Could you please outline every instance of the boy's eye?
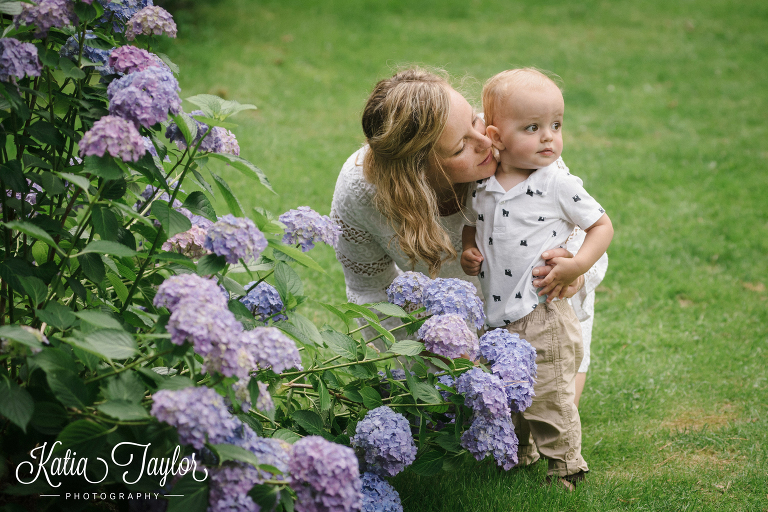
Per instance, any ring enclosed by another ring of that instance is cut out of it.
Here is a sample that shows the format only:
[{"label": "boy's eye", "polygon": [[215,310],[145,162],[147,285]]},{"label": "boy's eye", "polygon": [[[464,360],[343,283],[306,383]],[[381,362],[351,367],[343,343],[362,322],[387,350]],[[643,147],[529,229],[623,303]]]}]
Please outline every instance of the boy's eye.
[{"label": "boy's eye", "polygon": [[526,132],[533,133],[537,131],[538,129],[538,125],[534,124],[532,124],[527,126],[526,125],[525,130]]},{"label": "boy's eye", "polygon": [[552,125],[552,129],[555,131],[559,130],[561,128],[562,124],[559,122],[554,122]]}]

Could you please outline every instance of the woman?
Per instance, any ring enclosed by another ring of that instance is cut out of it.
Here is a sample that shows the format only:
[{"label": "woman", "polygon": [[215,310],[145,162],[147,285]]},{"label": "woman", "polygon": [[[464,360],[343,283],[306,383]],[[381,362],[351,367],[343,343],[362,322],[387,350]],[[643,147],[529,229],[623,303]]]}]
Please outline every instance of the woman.
[{"label": "woman", "polygon": [[[403,269],[425,273],[433,277],[453,277],[467,280],[480,289],[477,278],[464,275],[456,256],[461,253],[461,232],[469,213],[463,208],[469,183],[492,176],[496,168],[490,140],[486,135],[484,122],[461,95],[441,76],[419,69],[408,69],[378,83],[369,97],[363,113],[362,125],[368,144],[351,155],[342,168],[334,193],[331,215],[343,230],[335,251],[344,271],[348,301],[360,304],[387,301],[385,289]],[[590,336],[594,290],[602,279],[607,267],[607,257],[571,285],[568,291],[579,319],[588,321]],[[541,254],[544,259],[571,255],[567,250],[556,248]],[[540,279],[548,273],[550,267],[537,267],[532,274]],[[583,239],[583,232],[573,234],[574,251]]]}]

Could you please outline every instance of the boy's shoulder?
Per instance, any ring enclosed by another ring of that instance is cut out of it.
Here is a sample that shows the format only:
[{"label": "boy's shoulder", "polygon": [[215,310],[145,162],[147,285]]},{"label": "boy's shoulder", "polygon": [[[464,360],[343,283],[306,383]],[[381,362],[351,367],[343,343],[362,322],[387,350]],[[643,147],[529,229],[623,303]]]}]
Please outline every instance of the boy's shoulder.
[{"label": "boy's shoulder", "polygon": [[548,192],[552,191],[558,182],[573,176],[573,178],[578,179],[570,173],[570,171],[561,158],[559,158],[548,166],[537,170],[530,175],[528,179],[524,182],[527,189],[525,193],[530,196],[545,196]]}]

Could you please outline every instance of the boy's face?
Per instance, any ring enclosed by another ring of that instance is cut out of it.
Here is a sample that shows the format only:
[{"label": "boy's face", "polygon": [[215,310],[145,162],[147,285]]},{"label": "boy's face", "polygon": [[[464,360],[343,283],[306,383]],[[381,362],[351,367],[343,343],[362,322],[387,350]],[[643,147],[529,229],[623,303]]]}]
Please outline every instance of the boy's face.
[{"label": "boy's face", "polygon": [[562,127],[564,108],[564,101],[560,91],[554,84],[548,83],[541,87],[518,90],[509,95],[502,104],[494,123],[498,130],[498,135],[493,138],[494,144],[500,151],[501,163],[522,170],[534,170],[548,166],[559,158],[563,150]]}]

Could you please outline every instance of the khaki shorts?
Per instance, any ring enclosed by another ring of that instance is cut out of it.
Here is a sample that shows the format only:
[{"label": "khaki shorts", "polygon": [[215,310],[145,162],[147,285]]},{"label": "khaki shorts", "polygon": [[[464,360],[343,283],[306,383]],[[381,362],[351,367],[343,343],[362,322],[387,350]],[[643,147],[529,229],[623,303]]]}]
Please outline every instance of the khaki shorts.
[{"label": "khaki shorts", "polygon": [[531,406],[521,413],[512,414],[512,419],[519,442],[518,456],[520,465],[530,464],[539,459],[539,453],[548,459],[548,475],[564,476],[589,470],[581,454],[581,426],[578,410],[574,404],[576,374],[584,355],[581,330],[581,326],[570,304],[565,299],[548,304],[540,303],[535,310],[523,318],[505,326],[512,333],[517,333],[536,349],[537,378],[534,388],[535,395]]}]

